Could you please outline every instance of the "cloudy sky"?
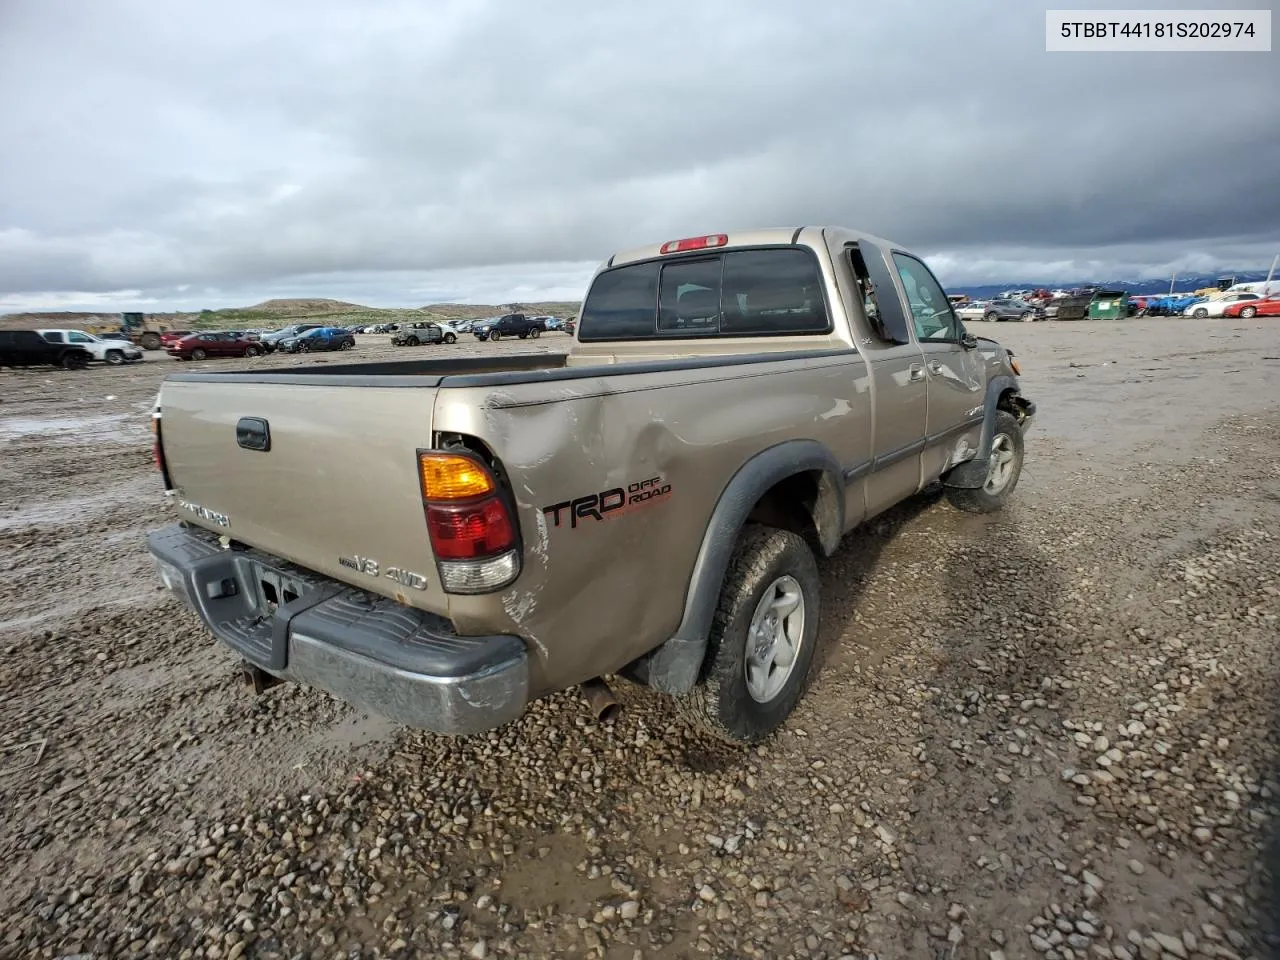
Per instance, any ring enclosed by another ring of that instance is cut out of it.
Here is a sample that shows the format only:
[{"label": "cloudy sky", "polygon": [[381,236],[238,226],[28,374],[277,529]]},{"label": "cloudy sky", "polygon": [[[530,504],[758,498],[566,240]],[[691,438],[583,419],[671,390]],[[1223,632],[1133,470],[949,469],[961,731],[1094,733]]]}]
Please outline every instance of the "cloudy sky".
[{"label": "cloudy sky", "polygon": [[[1047,54],[1044,5],[1026,0],[895,0],[891,3],[725,0],[635,3],[419,0],[0,0],[0,310],[47,308],[163,309],[245,304],[273,296],[330,296],[381,305],[578,298],[595,265],[617,248],[751,225],[844,224],[893,238],[925,253],[949,284],[1151,276],[1224,269],[1265,269],[1280,246],[1280,54]],[[1275,5],[1200,0],[1196,8]]]}]

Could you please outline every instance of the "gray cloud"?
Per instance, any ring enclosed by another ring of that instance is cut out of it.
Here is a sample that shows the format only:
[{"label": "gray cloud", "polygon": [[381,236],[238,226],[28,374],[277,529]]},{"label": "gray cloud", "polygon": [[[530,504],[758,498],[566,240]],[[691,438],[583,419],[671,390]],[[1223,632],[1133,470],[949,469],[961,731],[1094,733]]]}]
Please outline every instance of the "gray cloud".
[{"label": "gray cloud", "polygon": [[1046,54],[1043,7],[1019,2],[836,4],[649,3],[644,5],[534,4],[226,0],[169,7],[139,0],[87,5],[66,0],[10,0],[0,7],[0,132],[0,308],[30,304],[239,302],[285,291],[396,304],[441,299],[535,299],[519,290],[578,296],[593,265],[615,249],[671,237],[759,224],[841,223],[889,236],[926,252],[948,282],[1152,273],[1195,263],[1206,269],[1266,266],[1280,220],[1280,117],[1273,108],[1280,67],[1275,55]]}]

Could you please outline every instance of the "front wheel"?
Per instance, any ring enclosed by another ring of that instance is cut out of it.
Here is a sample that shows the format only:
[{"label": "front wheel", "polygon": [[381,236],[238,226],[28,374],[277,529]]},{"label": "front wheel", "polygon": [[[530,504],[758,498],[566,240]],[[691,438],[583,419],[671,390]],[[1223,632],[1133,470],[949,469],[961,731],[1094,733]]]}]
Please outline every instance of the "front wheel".
[{"label": "front wheel", "polygon": [[495,342],[499,341],[501,338],[501,334],[498,330],[493,330],[489,335],[491,340]]},{"label": "front wheel", "polygon": [[1022,322],[1033,322],[1035,318],[1033,313],[1028,312],[1023,314],[1020,318]]},{"label": "front wheel", "polygon": [[946,496],[953,507],[970,513],[993,513],[1003,508],[1018,483],[1024,459],[1024,440],[1021,427],[1015,415],[1001,409],[997,413],[988,465],[988,470],[982,486],[974,488],[946,487]]},{"label": "front wheel", "polygon": [[1207,309],[1203,308],[1198,308],[1193,311],[1193,317],[1199,319],[1203,319],[1207,317],[1208,313]]},{"label": "front wheel", "polygon": [[120,365],[124,363],[124,357],[122,352],[118,350],[109,350],[105,355],[105,361],[111,365]]},{"label": "front wheel", "polygon": [[245,348],[243,355],[246,358],[256,358],[261,354],[261,350],[257,346],[251,345]]},{"label": "front wheel", "polygon": [[711,628],[707,654],[699,684],[680,700],[682,712],[700,727],[719,738],[734,743],[757,743],[782,725],[802,695],[816,647],[819,613],[819,575],[813,552],[801,536],[785,530],[751,524],[744,529],[731,556]]},{"label": "front wheel", "polygon": [[1256,307],[1248,306],[1241,309],[1240,316],[1247,319],[1252,318],[1258,313]]},{"label": "front wheel", "polygon": [[350,339],[342,341],[340,349],[345,350],[352,349],[354,346],[354,340]]},{"label": "front wheel", "polygon": [[457,338],[453,333],[449,333],[444,336],[444,343],[449,344],[454,344]]}]

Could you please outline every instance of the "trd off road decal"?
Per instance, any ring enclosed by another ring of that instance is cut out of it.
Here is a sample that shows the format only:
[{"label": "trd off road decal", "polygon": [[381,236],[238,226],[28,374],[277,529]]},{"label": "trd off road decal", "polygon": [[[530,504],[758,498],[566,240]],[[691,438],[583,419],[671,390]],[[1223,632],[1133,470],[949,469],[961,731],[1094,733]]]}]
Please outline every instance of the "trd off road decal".
[{"label": "trd off road decal", "polygon": [[661,475],[629,484],[626,488],[618,487],[579,497],[541,508],[544,514],[551,519],[553,527],[559,527],[566,521],[570,529],[575,529],[583,522],[608,520],[664,501],[671,495],[672,487]]}]

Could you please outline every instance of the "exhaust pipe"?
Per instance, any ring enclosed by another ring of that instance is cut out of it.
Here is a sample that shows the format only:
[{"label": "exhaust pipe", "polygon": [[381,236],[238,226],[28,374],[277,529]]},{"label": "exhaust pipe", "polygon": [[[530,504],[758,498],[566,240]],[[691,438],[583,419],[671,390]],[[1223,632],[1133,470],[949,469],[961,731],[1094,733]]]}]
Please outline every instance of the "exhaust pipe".
[{"label": "exhaust pipe", "polygon": [[267,689],[283,682],[281,679],[246,661],[241,664],[242,673],[247,684],[252,686],[255,695],[260,695]]},{"label": "exhaust pipe", "polygon": [[604,722],[611,722],[619,712],[621,708],[609,687],[599,676],[581,683],[581,688],[590,710],[597,721]]}]

